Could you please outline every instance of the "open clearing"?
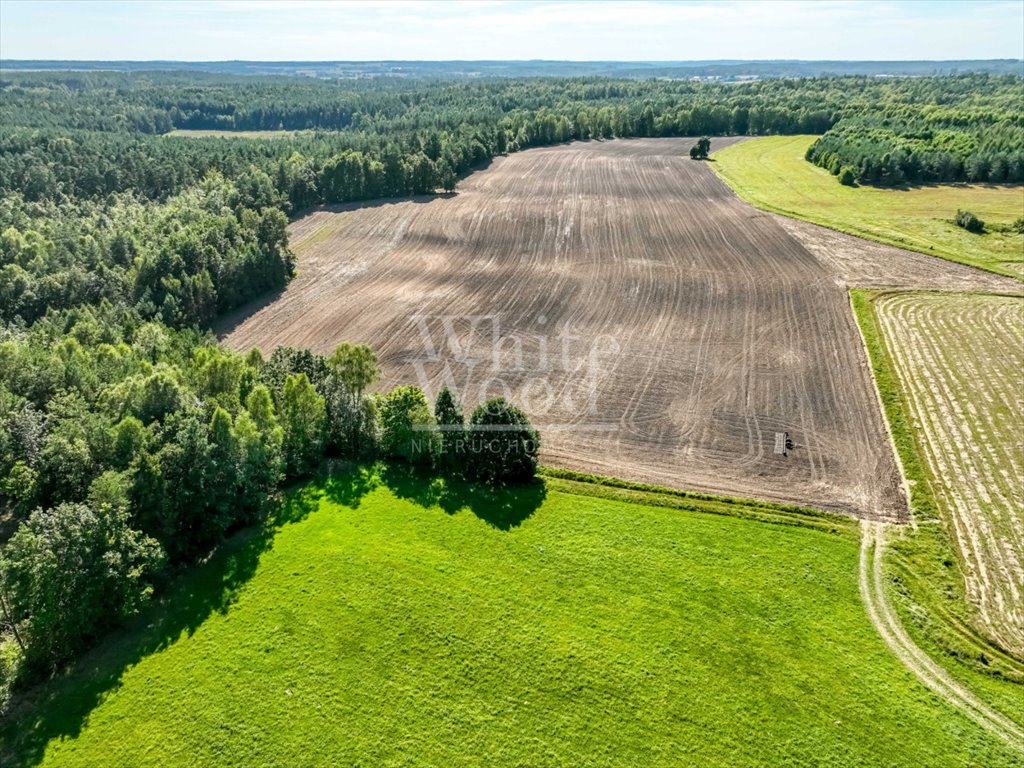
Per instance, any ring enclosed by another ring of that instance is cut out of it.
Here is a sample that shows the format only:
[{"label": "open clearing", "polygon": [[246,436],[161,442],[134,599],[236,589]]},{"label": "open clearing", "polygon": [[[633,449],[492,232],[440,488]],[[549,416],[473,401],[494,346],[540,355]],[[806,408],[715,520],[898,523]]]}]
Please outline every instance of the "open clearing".
[{"label": "open clearing", "polygon": [[197,569],[149,616],[86,656],[75,674],[40,692],[47,702],[24,722],[13,717],[1,730],[16,764],[37,760],[53,766],[303,765],[686,766],[840,765],[845,766],[1022,766],[1024,757],[921,684],[889,651],[868,619],[858,593],[856,526],[839,519],[830,532],[658,506],[657,494],[637,494],[632,501],[601,497],[616,491],[559,480],[484,498],[471,489],[445,488],[391,468],[340,475],[295,495],[273,537],[238,537],[212,561]]},{"label": "open clearing", "polygon": [[[381,354],[385,386],[413,381],[433,395],[443,382],[453,385],[470,407],[490,395],[506,392],[523,405],[542,431],[544,462],[646,482],[800,503],[875,518],[898,519],[905,507],[845,287],[859,277],[847,245],[827,245],[828,258],[811,253],[770,215],[746,205],[702,163],[688,160],[689,138],[580,143],[516,153],[465,179],[456,195],[320,210],[296,222],[291,231],[300,274],[274,302],[229,317],[222,328],[227,345],[241,349],[297,345],[327,352],[342,340],[367,343]],[[946,262],[888,249],[888,284],[983,289],[1014,282]],[[772,452],[777,432],[788,432],[794,444],[787,456]]]},{"label": "open clearing", "polygon": [[208,129],[202,130],[176,129],[162,135],[167,137],[186,138],[247,138],[270,139],[302,135],[303,131],[285,130],[219,130]]},{"label": "open clearing", "polygon": [[918,443],[943,520],[957,544],[966,581],[967,597],[976,611],[986,634],[1019,658],[1024,658],[1024,372],[1024,298],[973,294],[901,293],[880,296],[873,304],[887,349],[908,406]]},{"label": "open clearing", "polygon": [[1024,235],[996,231],[980,236],[967,232],[951,223],[958,208],[972,211],[988,224],[1007,225],[1024,214],[1024,187],[1003,185],[933,185],[896,189],[842,186],[829,172],[804,160],[805,151],[817,136],[781,136],[753,139],[714,154],[715,170],[747,201],[759,207],[888,244],[938,256],[1020,278],[1024,264]]}]

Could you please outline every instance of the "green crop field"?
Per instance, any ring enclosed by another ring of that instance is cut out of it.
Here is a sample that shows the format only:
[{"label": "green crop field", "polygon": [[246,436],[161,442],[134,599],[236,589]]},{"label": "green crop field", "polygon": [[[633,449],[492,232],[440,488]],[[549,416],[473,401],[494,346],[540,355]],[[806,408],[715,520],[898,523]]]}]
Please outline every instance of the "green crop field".
[{"label": "green crop field", "polygon": [[381,468],[335,476],[294,492],[274,529],[237,535],[213,560],[193,571],[148,615],[86,656],[71,675],[38,690],[0,728],[7,765],[94,766],[260,765],[721,766],[771,765],[896,766],[1024,765],[1023,758],[928,690],[888,651],[866,616],[857,588],[858,540],[854,522],[821,515],[808,517],[810,528],[791,510],[603,487],[554,477],[521,490],[484,493]]},{"label": "green crop field", "polygon": [[[1024,269],[1024,236],[1003,229],[1024,214],[1024,187],[1003,185],[931,185],[894,189],[843,186],[825,170],[806,161],[803,155],[815,136],[777,136],[748,140],[714,153],[714,170],[744,199],[758,207],[808,221],[848,233],[1020,278]],[[952,221],[958,209],[971,210],[993,230],[981,236],[955,226]]]}]

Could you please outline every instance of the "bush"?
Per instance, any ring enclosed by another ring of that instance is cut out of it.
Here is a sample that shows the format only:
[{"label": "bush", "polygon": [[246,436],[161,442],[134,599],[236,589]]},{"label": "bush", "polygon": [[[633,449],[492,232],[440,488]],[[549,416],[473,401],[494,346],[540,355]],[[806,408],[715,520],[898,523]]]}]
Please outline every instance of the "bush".
[{"label": "bush", "polygon": [[385,455],[400,458],[415,464],[428,464],[440,451],[439,438],[436,422],[424,393],[419,387],[410,385],[396,387],[381,398],[378,411],[381,429],[381,449]]},{"label": "bush", "polygon": [[539,437],[524,413],[501,398],[495,398],[477,407],[472,415],[467,432],[468,441],[467,472],[470,476],[494,484],[502,484],[510,482],[525,482],[533,478],[536,472],[539,447]]},{"label": "bush", "polygon": [[1024,234],[1024,217],[1018,217],[1010,226],[1010,230],[1018,234]]},{"label": "bush", "polygon": [[963,210],[958,210],[955,219],[956,225],[972,233],[980,234],[984,232],[984,222],[971,212]]},{"label": "bush", "polygon": [[855,172],[853,168],[849,166],[844,166],[839,172],[838,177],[839,183],[845,186],[853,186],[855,182]]}]

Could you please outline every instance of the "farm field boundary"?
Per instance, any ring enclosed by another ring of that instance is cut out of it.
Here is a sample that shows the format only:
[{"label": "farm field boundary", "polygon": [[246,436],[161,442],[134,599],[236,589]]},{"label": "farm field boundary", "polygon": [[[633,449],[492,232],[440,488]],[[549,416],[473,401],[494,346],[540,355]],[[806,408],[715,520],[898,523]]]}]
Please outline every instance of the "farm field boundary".
[{"label": "farm field boundary", "polygon": [[1020,725],[1024,724],[1024,665],[1017,656],[998,646],[976,628],[968,600],[958,552],[944,521],[945,515],[935,494],[934,478],[911,421],[912,411],[892,360],[891,351],[878,320],[874,302],[907,292],[851,290],[851,300],[869,357],[878,391],[910,492],[910,501],[915,525],[889,530],[884,566],[895,609],[915,641],[955,677]]},{"label": "farm field boundary", "polygon": [[[548,465],[636,481],[817,508],[858,517],[897,519],[906,513],[892,456],[876,449],[885,436],[844,287],[834,272],[770,217],[745,204],[702,163],[688,159],[689,138],[582,142],[528,150],[503,157],[463,180],[453,196],[380,201],[312,212],[289,227],[299,274],[278,297],[224,319],[218,330],[228,347],[243,351],[289,345],[329,354],[340,341],[368,344],[381,356],[382,388],[413,381],[431,397],[445,384],[470,408],[497,392],[521,404],[543,435],[540,460]],[[793,446],[784,456],[774,452],[775,436],[788,433]]]},{"label": "farm field boundary", "polygon": [[[803,154],[816,136],[779,136],[749,139],[713,153],[713,169],[739,196],[756,207],[875,241],[938,257],[1022,281],[1024,262],[1024,236],[1003,230],[1024,211],[1024,187],[996,185],[929,185],[905,188],[844,187],[829,172],[806,161]],[[971,234],[953,224],[952,219],[959,208],[971,210],[999,230],[983,235]]]}]

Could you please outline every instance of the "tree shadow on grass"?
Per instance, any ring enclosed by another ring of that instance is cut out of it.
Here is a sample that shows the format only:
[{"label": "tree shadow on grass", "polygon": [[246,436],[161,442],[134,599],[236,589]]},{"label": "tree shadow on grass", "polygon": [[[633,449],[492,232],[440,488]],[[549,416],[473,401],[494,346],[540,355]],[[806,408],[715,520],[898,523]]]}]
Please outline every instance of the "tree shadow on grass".
[{"label": "tree shadow on grass", "polygon": [[323,498],[333,503],[354,508],[358,507],[363,497],[381,485],[378,465],[343,461],[329,463],[322,474],[311,484],[317,487]]},{"label": "tree shadow on grass", "polygon": [[546,490],[541,480],[526,485],[500,488],[479,486],[455,479],[439,479],[405,464],[328,464],[325,473],[305,484],[286,490],[262,524],[250,526],[229,537],[206,561],[186,568],[163,592],[163,596],[124,627],[109,634],[62,673],[16,694],[0,721],[0,766],[33,766],[41,760],[50,740],[78,737],[89,716],[107,695],[117,690],[126,671],[151,654],[167,648],[182,637],[194,634],[213,613],[225,613],[257,570],[261,556],[272,547],[275,534],[281,527],[303,520],[325,500],[356,509],[365,495],[383,484],[397,496],[427,508],[440,507],[451,515],[466,508],[494,527],[506,531],[522,524],[543,502]]},{"label": "tree shadow on grass", "polygon": [[226,611],[244,584],[254,573],[260,556],[269,543],[269,530],[253,527],[237,534],[227,541],[206,562],[188,569],[154,604],[124,627],[101,639],[98,645],[86,653],[63,674],[17,694],[0,727],[0,764],[14,766],[37,764],[51,739],[77,736],[90,713],[106,695],[119,687],[123,673],[145,657],[170,645],[184,634],[192,635],[212,613]]},{"label": "tree shadow on grass", "polygon": [[[186,567],[144,612],[105,637],[59,675],[16,693],[0,720],[0,765],[6,767],[37,765],[51,740],[77,737],[92,710],[120,686],[124,672],[149,655],[170,646],[183,636],[191,636],[213,614],[226,612],[257,569],[262,554],[272,547],[275,533],[281,526],[302,520],[319,505],[324,492],[316,481],[286,490],[262,523],[240,530],[220,545],[205,561]],[[355,484],[349,491],[349,501],[356,504],[360,486]]]},{"label": "tree shadow on grass", "polygon": [[396,497],[412,501],[424,507],[439,507],[449,514],[454,514],[463,509],[468,509],[480,519],[500,530],[507,531],[519,526],[540,507],[546,497],[546,488],[542,480],[536,479],[526,484],[494,487],[484,484],[471,483],[459,478],[441,478],[408,464],[393,463],[380,466],[381,481]]}]

